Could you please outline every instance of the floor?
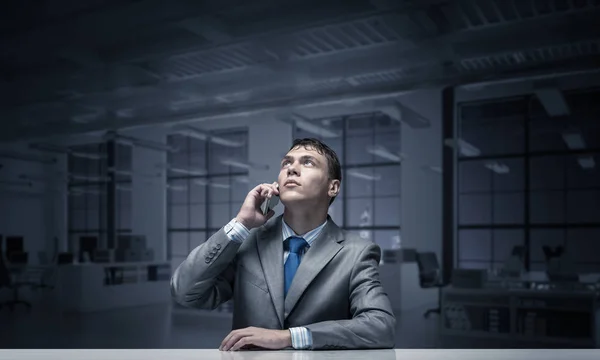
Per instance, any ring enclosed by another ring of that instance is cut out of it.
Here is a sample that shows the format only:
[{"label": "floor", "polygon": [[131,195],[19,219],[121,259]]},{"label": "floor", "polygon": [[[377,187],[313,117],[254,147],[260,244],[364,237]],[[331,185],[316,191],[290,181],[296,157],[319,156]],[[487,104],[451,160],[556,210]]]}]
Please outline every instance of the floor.
[{"label": "floor", "polygon": [[[33,309],[29,314],[22,308],[11,314],[6,308],[0,310],[0,348],[136,348],[140,349],[151,348],[217,348],[230,329],[231,319],[230,314],[201,312],[185,309],[174,309],[167,304],[85,314],[62,314]],[[433,315],[428,319],[422,318],[423,311],[418,310],[397,314],[396,348],[434,348],[437,343],[437,316]]]}]

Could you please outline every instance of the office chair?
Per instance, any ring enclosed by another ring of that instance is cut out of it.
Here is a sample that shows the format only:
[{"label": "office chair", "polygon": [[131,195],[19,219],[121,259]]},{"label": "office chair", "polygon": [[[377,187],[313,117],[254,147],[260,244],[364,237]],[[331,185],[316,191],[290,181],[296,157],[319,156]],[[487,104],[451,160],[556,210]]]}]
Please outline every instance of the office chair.
[{"label": "office chair", "polygon": [[[441,270],[435,252],[417,252],[416,256],[419,274],[420,288],[437,288],[439,293],[440,289],[448,284],[443,283],[441,276]],[[441,294],[438,295],[438,307],[436,308],[426,310],[423,315],[427,319],[431,313],[435,313],[440,314],[441,310]]]},{"label": "office chair", "polygon": [[[10,311],[12,312],[15,306],[20,304],[25,306],[29,312],[31,309],[31,305],[29,302],[19,299],[19,288],[26,286],[35,286],[35,283],[27,282],[13,281],[9,270],[4,260],[3,256],[0,256],[0,288],[5,287],[13,291],[13,296],[12,300],[7,301],[0,303],[0,309],[5,305],[9,307]],[[0,253],[1,251],[1,245],[0,247]]]},{"label": "office chair", "polygon": [[546,262],[547,263],[552,259],[561,257],[565,251],[564,247],[560,245],[554,248],[549,247],[551,246],[544,245],[542,247],[544,254]]},{"label": "office chair", "polygon": [[[96,249],[98,245],[98,238],[95,236],[80,236],[79,239],[79,249],[78,260],[80,263],[89,262],[94,262],[93,256]],[[86,259],[86,254],[87,256],[88,259]]]},{"label": "office chair", "polygon": [[33,271],[29,271],[33,278],[40,281],[32,288],[36,289],[47,289],[51,290],[55,289],[55,285],[57,278],[58,268],[63,265],[72,264],[75,256],[71,253],[57,253],[53,258],[51,262],[44,267],[39,269],[34,269]]},{"label": "office chair", "polygon": [[7,236],[6,239],[6,259],[9,260],[11,256],[12,253],[23,253],[24,251],[24,241],[23,237],[19,236]]},{"label": "office chair", "polygon": [[[9,271],[4,262],[4,255],[2,249],[2,238],[0,235],[0,289],[4,287],[9,287],[9,286],[11,282],[10,275]],[[1,310],[4,304],[0,302],[0,308]]]}]

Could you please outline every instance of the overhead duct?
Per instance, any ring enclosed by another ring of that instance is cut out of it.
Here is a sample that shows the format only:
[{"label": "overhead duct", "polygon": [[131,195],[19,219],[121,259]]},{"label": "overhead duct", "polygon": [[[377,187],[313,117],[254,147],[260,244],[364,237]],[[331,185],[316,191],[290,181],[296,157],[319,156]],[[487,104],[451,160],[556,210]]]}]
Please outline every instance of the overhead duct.
[{"label": "overhead duct", "polygon": [[481,155],[481,150],[471,144],[460,138],[456,139],[452,138],[444,139],[444,145],[457,149],[460,155],[468,157],[475,157]]},{"label": "overhead duct", "polygon": [[374,146],[368,147],[366,151],[370,154],[377,156],[381,158],[395,162],[400,162],[406,158],[407,157],[406,155],[401,153],[397,153],[397,154],[390,151],[384,147],[379,145]]},{"label": "overhead duct", "polygon": [[221,164],[230,166],[247,170],[254,169],[268,170],[269,166],[265,164],[261,164],[239,161],[240,160],[230,159],[225,158],[220,160]]},{"label": "overhead duct", "polygon": [[422,168],[427,171],[433,172],[439,174],[443,174],[443,170],[441,166],[427,165],[423,165]]},{"label": "overhead duct", "polygon": [[381,180],[381,176],[379,175],[371,175],[366,173],[360,172],[361,171],[355,169],[347,170],[347,174],[353,177],[365,180],[372,181],[377,181]]},{"label": "overhead duct", "polygon": [[66,183],[68,182],[68,178],[63,174],[59,172],[55,173],[57,174],[50,175],[28,174],[20,174],[18,177],[20,180],[32,182],[43,182],[45,183],[50,181],[54,181],[58,180]]},{"label": "overhead duct", "polygon": [[493,162],[486,162],[484,165],[485,167],[494,172],[501,175],[506,174],[510,172],[510,168],[506,165],[496,161],[491,161]]},{"label": "overhead duct", "polygon": [[595,160],[593,156],[589,155],[590,156],[583,156],[578,158],[578,163],[583,169],[587,169],[587,170],[596,168],[595,167]]},{"label": "overhead duct", "polygon": [[310,133],[320,136],[324,138],[336,138],[340,136],[340,133],[322,126],[315,124],[309,119],[303,116],[293,112],[290,116],[290,120],[294,123],[296,127]]},{"label": "overhead duct", "polygon": [[178,147],[171,146],[158,142],[145,139],[136,138],[131,136],[122,135],[115,132],[108,132],[105,136],[105,140],[110,141],[114,141],[125,145],[137,147],[141,147],[153,150],[167,152],[171,153],[175,153],[179,151]]},{"label": "overhead duct", "polygon": [[160,172],[155,174],[153,173],[135,173],[131,171],[127,170],[120,170],[113,167],[109,167],[106,172],[116,175],[124,176],[129,177],[150,178],[154,178],[162,176]]},{"label": "overhead duct", "polygon": [[33,185],[34,184],[30,181],[24,180],[0,180],[0,185],[13,186],[32,187]]},{"label": "overhead duct", "polygon": [[383,113],[387,115],[392,119],[406,124],[412,128],[416,129],[429,128],[431,125],[431,121],[413,110],[403,105],[399,102],[395,100],[395,104],[391,105],[385,105],[380,107],[379,110]]},{"label": "overhead duct", "polygon": [[170,166],[169,165],[168,170],[174,173],[193,176],[203,176],[207,174],[207,171],[204,169],[191,169],[179,168]]},{"label": "overhead duct", "polygon": [[44,164],[54,164],[58,162],[56,158],[40,156],[36,155],[28,154],[24,154],[11,151],[0,151],[0,158],[3,158],[23,161],[34,162]]},{"label": "overhead duct", "polygon": [[562,137],[565,143],[570,150],[576,150],[585,149],[586,145],[581,133],[577,131],[575,132],[566,132],[562,133]]},{"label": "overhead duct", "polygon": [[109,177],[105,176],[91,176],[79,174],[69,173],[68,176],[71,181],[77,181],[98,182],[106,182],[110,181]]},{"label": "overhead duct", "polygon": [[47,143],[29,143],[29,148],[36,150],[45,152],[49,152],[61,154],[67,154],[71,155],[75,157],[88,159],[93,160],[100,160],[105,158],[104,154],[95,153],[91,153],[79,151],[63,146]]},{"label": "overhead duct", "polygon": [[570,110],[568,105],[561,90],[554,88],[546,88],[542,89],[539,89],[535,91],[537,97],[545,109],[547,113],[550,117],[555,117],[566,116],[570,114]]},{"label": "overhead duct", "polygon": [[246,144],[241,141],[236,141],[210,134],[200,130],[188,125],[176,125],[171,128],[175,131],[175,133],[188,137],[203,141],[209,141],[213,143],[228,147],[240,147]]}]

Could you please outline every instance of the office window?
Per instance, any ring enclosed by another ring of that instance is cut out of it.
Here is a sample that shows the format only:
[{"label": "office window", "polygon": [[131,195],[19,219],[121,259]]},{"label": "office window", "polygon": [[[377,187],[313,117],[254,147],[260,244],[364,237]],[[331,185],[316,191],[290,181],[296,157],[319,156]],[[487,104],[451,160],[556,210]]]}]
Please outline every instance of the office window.
[{"label": "office window", "polygon": [[[68,173],[66,177],[68,192],[68,212],[69,246],[71,250],[78,249],[79,236],[96,236],[99,240],[106,232],[106,161],[104,144],[88,144],[72,147],[73,152],[68,155]],[[75,154],[87,154],[91,156],[79,156]]]},{"label": "office window", "polygon": [[[106,246],[105,239],[108,230],[107,220],[109,216],[115,216],[116,228],[117,232],[131,232],[131,178],[132,148],[126,145],[115,144],[115,150],[114,165],[109,164],[106,143],[80,145],[71,147],[72,152],[68,155],[68,216],[69,242],[71,249],[77,249],[80,236],[94,236],[98,238],[100,246]],[[108,205],[109,187],[115,186],[115,197],[114,208],[109,209]],[[116,171],[115,183],[110,182],[109,174],[113,171],[113,167]]]},{"label": "office window", "polygon": [[389,249],[399,240],[401,212],[400,201],[401,172],[400,163],[400,123],[379,112],[329,118],[313,119],[294,124],[294,138],[318,138],[334,150],[340,159],[343,179],[340,194],[329,208],[329,214],[338,226],[378,243],[382,249]]},{"label": "office window", "polygon": [[542,246],[564,246],[580,270],[600,269],[600,257],[598,235],[600,228],[600,172],[597,165],[600,151],[600,130],[597,120],[600,115],[600,92],[596,90],[563,92],[569,111],[569,116],[549,117],[539,99],[534,95],[507,99],[459,104],[458,138],[463,141],[458,147],[457,217],[458,221],[457,248],[458,266],[489,269],[502,266],[514,245],[525,245],[529,250],[529,268],[533,270],[546,269]]},{"label": "office window", "polygon": [[[181,151],[168,155],[167,195],[168,239],[168,254],[173,270],[177,268],[190,252],[237,215],[239,209],[249,190],[248,183],[248,133],[245,129],[214,132],[206,140],[180,135],[172,135],[168,137],[168,143],[178,147]],[[222,305],[221,311],[232,311],[231,303]]]},{"label": "office window", "polygon": [[116,199],[115,200],[115,217],[117,232],[130,232],[132,227],[132,188],[131,190],[132,182],[131,178],[132,166],[132,161],[133,147],[126,145],[117,143],[115,151],[115,167],[117,171],[115,178]]}]

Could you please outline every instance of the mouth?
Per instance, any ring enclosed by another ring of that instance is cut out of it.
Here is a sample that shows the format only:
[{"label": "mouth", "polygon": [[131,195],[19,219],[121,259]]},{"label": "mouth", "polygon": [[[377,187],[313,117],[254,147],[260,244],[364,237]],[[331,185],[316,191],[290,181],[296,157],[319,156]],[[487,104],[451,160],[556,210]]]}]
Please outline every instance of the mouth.
[{"label": "mouth", "polygon": [[295,181],[291,180],[290,180],[286,182],[285,182],[284,186],[300,186],[300,184]]}]

